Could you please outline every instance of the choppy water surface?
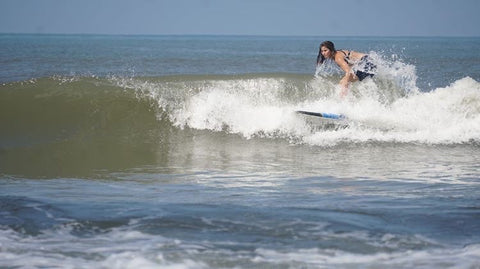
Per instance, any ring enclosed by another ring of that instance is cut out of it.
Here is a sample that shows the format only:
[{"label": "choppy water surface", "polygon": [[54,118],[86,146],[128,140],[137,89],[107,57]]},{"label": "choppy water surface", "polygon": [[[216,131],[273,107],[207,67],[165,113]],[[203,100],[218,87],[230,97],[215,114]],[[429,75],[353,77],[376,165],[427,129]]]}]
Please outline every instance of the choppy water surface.
[{"label": "choppy water surface", "polygon": [[[315,70],[314,63],[320,39],[311,37],[198,37],[0,35],[0,97],[0,267],[15,268],[328,268],[478,268],[480,258],[480,59],[470,52],[480,49],[479,38],[332,38],[338,47],[370,52],[380,69],[376,77],[353,85],[347,98],[339,98],[337,84],[341,74],[332,65]],[[347,119],[339,121],[325,120],[295,114],[296,109],[343,114]],[[448,49],[454,43],[463,49],[454,53]]]}]

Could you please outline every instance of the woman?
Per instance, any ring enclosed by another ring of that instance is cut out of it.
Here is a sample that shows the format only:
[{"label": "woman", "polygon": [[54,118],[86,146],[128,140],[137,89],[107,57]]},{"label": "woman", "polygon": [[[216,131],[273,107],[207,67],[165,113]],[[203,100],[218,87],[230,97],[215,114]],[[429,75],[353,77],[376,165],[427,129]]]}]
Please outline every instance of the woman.
[{"label": "woman", "polygon": [[345,76],[341,80],[339,84],[342,86],[342,90],[341,95],[345,96],[348,90],[349,83],[359,80],[361,81],[367,77],[373,77],[375,72],[376,67],[369,59],[367,54],[362,53],[350,50],[336,50],[332,41],[325,41],[320,44],[319,53],[317,57],[317,66],[322,64],[327,59],[333,59],[340,68],[345,72]]}]

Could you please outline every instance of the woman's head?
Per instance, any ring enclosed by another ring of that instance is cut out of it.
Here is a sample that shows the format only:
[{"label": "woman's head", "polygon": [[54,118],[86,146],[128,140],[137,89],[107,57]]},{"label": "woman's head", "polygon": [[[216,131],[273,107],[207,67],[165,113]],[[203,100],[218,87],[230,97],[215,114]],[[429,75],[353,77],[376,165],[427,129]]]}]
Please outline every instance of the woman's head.
[{"label": "woman's head", "polygon": [[326,58],[331,58],[335,55],[336,51],[334,45],[334,43],[330,41],[325,41],[320,44],[319,51],[317,58],[317,64],[322,64]]}]

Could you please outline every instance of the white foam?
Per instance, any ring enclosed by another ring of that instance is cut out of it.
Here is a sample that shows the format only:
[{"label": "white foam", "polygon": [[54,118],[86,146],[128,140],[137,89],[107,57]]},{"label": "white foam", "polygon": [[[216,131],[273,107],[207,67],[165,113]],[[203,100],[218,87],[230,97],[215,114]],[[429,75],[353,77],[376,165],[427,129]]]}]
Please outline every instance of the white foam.
[{"label": "white foam", "polygon": [[216,82],[208,88],[194,96],[181,108],[176,110],[173,116],[173,120],[177,126],[187,126],[191,128],[219,131],[226,130],[233,133],[238,133],[248,138],[260,133],[265,135],[282,134],[301,134],[298,129],[306,130],[306,126],[295,118],[293,105],[283,104],[278,95],[282,89],[283,81],[276,79],[256,79],[254,80],[222,81]]},{"label": "white foam", "polygon": [[302,264],[312,266],[341,267],[350,266],[354,267],[367,265],[375,267],[390,268],[394,268],[398,267],[403,268],[407,267],[414,268],[477,268],[480,264],[480,245],[471,245],[464,248],[443,249],[415,250],[392,252],[380,252],[372,254],[355,254],[333,249],[319,249],[315,248],[309,249],[300,249],[293,251],[280,251],[268,249],[256,249],[257,256],[253,259],[257,262],[264,262],[280,264]]},{"label": "white foam", "polygon": [[[173,114],[172,119],[177,126],[187,126],[191,128],[216,131],[226,131],[240,134],[249,139],[255,135],[289,137],[294,136],[306,143],[317,145],[332,145],[343,141],[358,142],[376,141],[387,142],[408,142],[436,144],[466,143],[480,140],[480,83],[468,77],[457,81],[448,87],[440,88],[428,93],[412,93],[385,103],[385,99],[378,95],[378,85],[373,81],[366,81],[352,87],[352,93],[344,100],[334,96],[329,91],[324,98],[298,103],[285,101],[278,95],[283,89],[283,81],[276,79],[259,79],[252,81],[218,81],[190,98],[186,103]],[[350,121],[350,126],[346,129],[311,131],[304,118],[295,115],[294,110],[310,110],[314,111],[345,114]]]},{"label": "white foam", "polygon": [[[170,239],[154,234],[147,234],[122,228],[116,228],[104,233],[100,233],[90,236],[74,236],[71,232],[71,227],[67,226],[35,236],[28,236],[6,228],[0,229],[0,267],[31,268],[55,267],[61,264],[62,268],[116,268],[120,269],[137,268],[211,268],[213,264],[218,264],[223,262],[236,263],[240,269],[243,264],[250,265],[294,265],[300,267],[320,266],[335,267],[372,265],[386,268],[397,267],[434,267],[477,268],[480,264],[480,245],[476,244],[463,247],[447,247],[435,244],[427,248],[403,247],[398,245],[406,244],[421,245],[426,241],[422,237],[406,238],[398,238],[394,235],[384,235],[380,241],[374,240],[366,233],[354,232],[343,235],[321,232],[325,224],[313,224],[312,232],[319,230],[319,240],[333,236],[339,238],[343,237],[347,242],[351,239],[369,244],[374,243],[378,251],[365,254],[347,252],[343,250],[324,248],[272,248],[267,246],[250,251],[234,251],[228,248],[222,248],[208,242],[203,242],[199,245],[175,239]],[[231,242],[223,242],[231,246],[243,243]],[[296,225],[294,220],[290,225]]]},{"label": "white foam", "polygon": [[62,268],[116,268],[120,269],[139,268],[168,268],[173,269],[208,268],[203,261],[194,261],[187,257],[176,260],[171,257],[164,257],[162,250],[168,253],[168,249],[176,246],[187,253],[190,246],[177,240],[167,239],[158,235],[150,235],[135,231],[130,231],[122,229],[114,229],[107,233],[89,237],[77,237],[71,234],[72,226],[65,226],[62,230],[48,231],[41,235],[35,236],[26,236],[9,229],[0,229],[0,267],[36,268],[55,267],[61,265]]},{"label": "white foam", "polygon": [[[148,98],[155,101],[162,110],[167,113],[173,125],[182,128],[186,127],[195,129],[238,134],[248,139],[256,136],[287,138],[291,141],[316,145],[334,145],[339,143],[390,142],[435,144],[454,144],[480,142],[480,83],[469,77],[462,78],[443,88],[437,88],[430,92],[421,92],[416,87],[415,67],[398,61],[386,61],[372,52],[371,57],[380,65],[379,74],[375,78],[353,83],[346,98],[339,98],[338,79],[326,76],[318,76],[306,81],[304,77],[255,77],[243,76],[219,77],[181,78],[177,81],[172,79],[155,82],[132,79],[112,79],[121,87],[135,90],[139,98]],[[316,128],[302,116],[295,114],[295,110],[309,110],[318,112],[339,113],[346,115],[348,119],[348,127],[335,129],[329,128]],[[304,79],[304,86],[297,82]]]}]

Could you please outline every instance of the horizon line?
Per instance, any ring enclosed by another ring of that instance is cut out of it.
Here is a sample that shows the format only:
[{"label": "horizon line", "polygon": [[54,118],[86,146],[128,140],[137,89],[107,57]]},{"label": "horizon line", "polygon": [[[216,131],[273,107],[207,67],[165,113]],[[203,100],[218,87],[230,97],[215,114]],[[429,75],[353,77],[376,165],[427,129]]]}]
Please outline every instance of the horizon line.
[{"label": "horizon line", "polygon": [[480,37],[480,35],[476,36],[477,35],[342,35],[330,34],[322,35],[318,34],[300,35],[294,34],[290,35],[262,34],[225,34],[221,33],[213,34],[209,33],[193,34],[170,34],[164,33],[146,34],[118,33],[77,33],[55,32],[41,32],[43,33],[35,32],[0,32],[0,35],[75,35],[79,36],[83,35],[98,36],[179,36],[177,37],[186,36],[215,36],[238,37],[323,37],[348,37],[369,38],[373,37],[378,38],[411,38],[415,37],[422,38],[476,38]]}]

